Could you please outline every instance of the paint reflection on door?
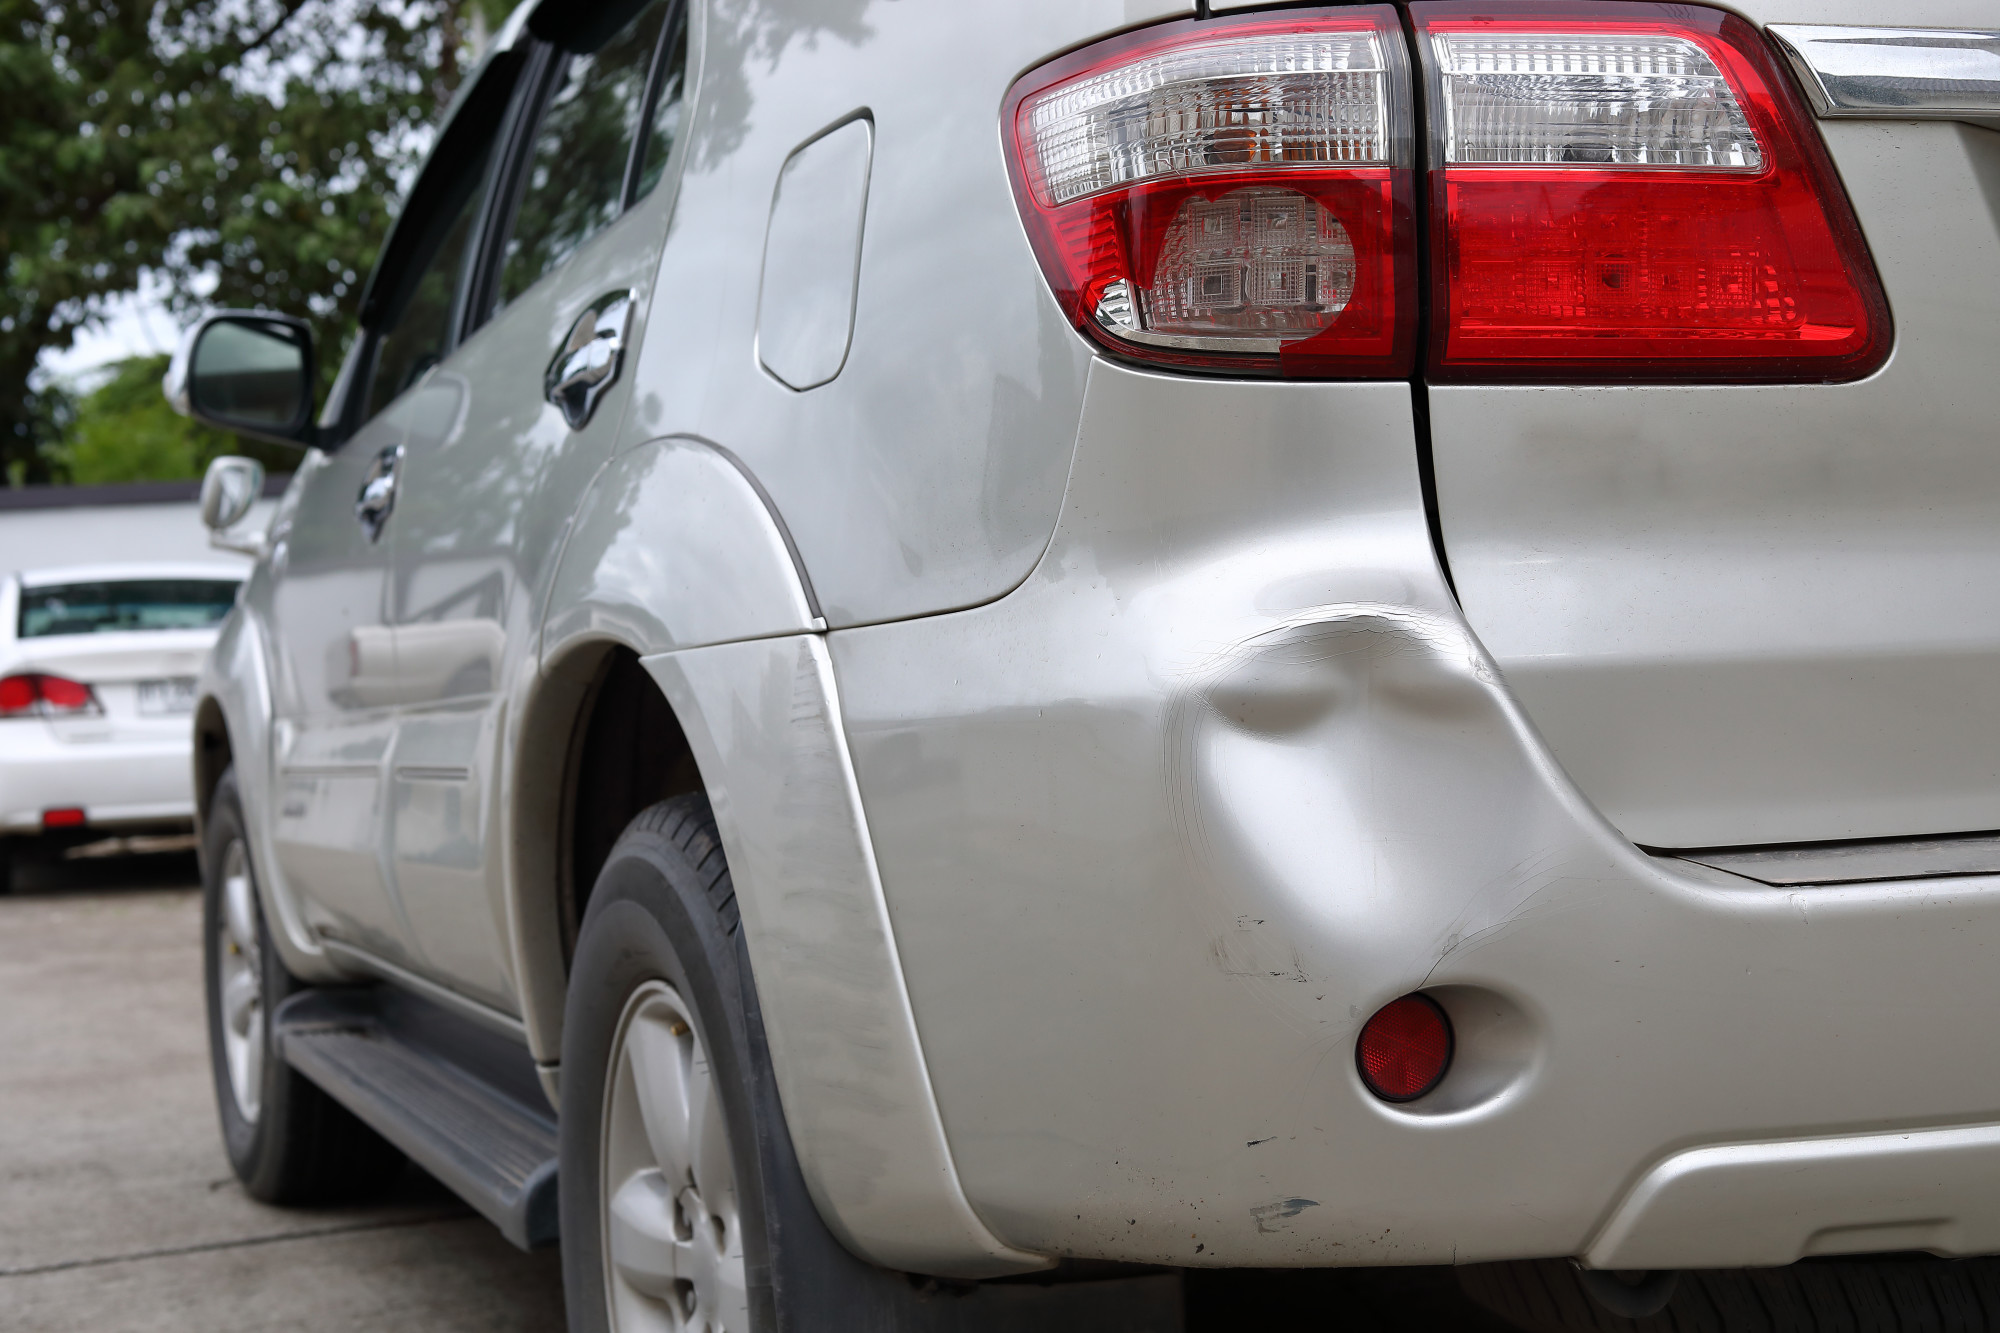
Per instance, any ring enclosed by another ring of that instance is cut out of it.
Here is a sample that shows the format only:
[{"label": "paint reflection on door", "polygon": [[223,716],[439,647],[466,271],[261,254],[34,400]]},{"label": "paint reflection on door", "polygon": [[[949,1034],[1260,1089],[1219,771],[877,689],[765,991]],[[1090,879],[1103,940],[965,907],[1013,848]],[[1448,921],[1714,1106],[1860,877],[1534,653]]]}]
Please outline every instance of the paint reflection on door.
[{"label": "paint reflection on door", "polygon": [[501,926],[486,874],[496,858],[486,844],[493,828],[486,768],[496,750],[497,696],[506,651],[514,522],[522,506],[516,477],[466,437],[468,391],[465,379],[447,364],[414,395],[390,573],[389,631],[395,646],[395,701],[401,713],[390,777],[386,852],[399,896],[432,974],[474,997],[510,1008]]},{"label": "paint reflection on door", "polygon": [[409,961],[409,932],[383,873],[380,855],[383,808],[382,771],[395,731],[392,713],[393,650],[384,620],[387,544],[371,542],[355,514],[355,498],[374,455],[400,438],[405,418],[400,403],[372,421],[331,456],[314,455],[288,526],[274,537],[272,611],[276,678],[274,760],[278,789],[273,851],[312,928],[394,960]]}]

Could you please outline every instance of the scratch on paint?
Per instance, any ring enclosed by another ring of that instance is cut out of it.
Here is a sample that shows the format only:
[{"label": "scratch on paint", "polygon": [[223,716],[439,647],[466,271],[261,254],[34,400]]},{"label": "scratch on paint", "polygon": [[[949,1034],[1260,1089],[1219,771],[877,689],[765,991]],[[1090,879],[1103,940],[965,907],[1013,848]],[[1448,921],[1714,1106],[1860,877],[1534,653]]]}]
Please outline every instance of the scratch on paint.
[{"label": "scratch on paint", "polygon": [[1296,1216],[1307,1208],[1320,1206],[1317,1200],[1294,1197],[1254,1206],[1250,1209],[1250,1213],[1260,1233],[1274,1233],[1284,1230],[1284,1222]]}]

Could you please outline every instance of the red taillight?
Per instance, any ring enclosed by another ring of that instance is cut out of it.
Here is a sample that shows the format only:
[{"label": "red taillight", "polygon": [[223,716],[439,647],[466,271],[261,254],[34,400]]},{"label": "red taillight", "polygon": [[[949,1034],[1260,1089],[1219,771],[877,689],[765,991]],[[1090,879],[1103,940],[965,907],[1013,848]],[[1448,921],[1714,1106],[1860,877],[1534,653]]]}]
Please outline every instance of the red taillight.
[{"label": "red taillight", "polygon": [[38,676],[41,697],[54,712],[69,712],[86,710],[92,707],[96,701],[90,686],[70,679],[49,675]]},{"label": "red taillight", "polygon": [[86,811],[81,807],[48,808],[43,812],[42,823],[45,828],[81,827],[86,821]]},{"label": "red taillight", "polygon": [[[1410,7],[1428,86],[1431,379],[1442,382],[1833,382],[1869,375],[1888,355],[1891,330],[1887,303],[1858,225],[1802,98],[1751,25],[1719,10],[1637,0],[1557,0],[1497,7],[1483,0],[1421,0]],[[1009,168],[1028,235],[1066,317],[1120,356],[1172,366],[1317,378],[1396,378],[1411,370],[1416,307],[1406,58],[1394,11],[1377,6],[1164,24],[1089,47],[1026,76],[1004,109]]]},{"label": "red taillight", "polygon": [[39,697],[35,675],[11,675],[0,679],[0,716],[15,715],[33,712]]},{"label": "red taillight", "polygon": [[62,677],[39,673],[23,673],[0,678],[0,716],[55,716],[102,713],[102,709],[90,685]]},{"label": "red taillight", "polygon": [[1453,1],[1411,5],[1428,85],[1434,329],[1429,363],[1433,379],[1462,381],[1830,381],[1858,378],[1880,365],[1890,344],[1888,307],[1856,222],[1803,102],[1753,27],[1736,17],[1688,5],[1605,3],[1497,7]]},{"label": "red taillight", "polygon": [[1413,360],[1415,276],[1407,62],[1398,18],[1387,5],[1291,12],[1245,20],[1174,22],[1094,45],[1034,72],[1011,91],[1004,114],[1014,188],[1031,241],[1066,316],[1106,348],[1131,359],[1252,374],[1382,379],[1407,375]]},{"label": "red taillight", "polygon": [[1376,1012],[1363,1027],[1356,1044],[1357,1067],[1365,1086],[1377,1097],[1390,1102],[1410,1102],[1433,1090],[1446,1074],[1453,1056],[1453,1031],[1444,1009],[1426,995],[1414,993],[1396,999]]}]

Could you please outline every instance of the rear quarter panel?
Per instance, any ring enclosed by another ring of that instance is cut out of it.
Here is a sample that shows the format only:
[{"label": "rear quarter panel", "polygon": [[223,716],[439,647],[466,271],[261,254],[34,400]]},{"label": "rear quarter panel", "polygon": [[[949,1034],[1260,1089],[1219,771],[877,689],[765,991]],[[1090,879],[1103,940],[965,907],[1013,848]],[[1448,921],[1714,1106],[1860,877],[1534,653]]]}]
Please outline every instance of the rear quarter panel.
[{"label": "rear quarter panel", "polygon": [[[1058,313],[1021,230],[1002,155],[999,108],[1014,78],[1065,49],[1132,24],[1192,11],[1192,4],[1155,0],[1037,0],[997,5],[782,2],[752,7],[712,5],[707,16],[699,98],[677,210],[655,290],[676,312],[650,329],[636,366],[637,395],[627,437],[634,441],[690,433],[732,450],[766,488],[792,534],[828,622],[835,626],[914,615],[991,600],[1022,580],[1042,550],[1055,521],[1074,440],[1089,349]],[[800,393],[759,367],[754,341],[765,232],[781,164],[798,145],[860,110],[872,115],[875,137],[852,340],[844,370],[831,383]]]}]

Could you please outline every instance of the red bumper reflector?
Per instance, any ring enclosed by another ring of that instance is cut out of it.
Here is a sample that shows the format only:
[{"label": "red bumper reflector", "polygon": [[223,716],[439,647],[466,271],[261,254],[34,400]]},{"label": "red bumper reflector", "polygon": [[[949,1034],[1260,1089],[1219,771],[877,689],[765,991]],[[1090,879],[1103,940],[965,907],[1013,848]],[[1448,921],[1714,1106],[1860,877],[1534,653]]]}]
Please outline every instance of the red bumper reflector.
[{"label": "red bumper reflector", "polygon": [[44,828],[61,828],[82,826],[86,821],[85,809],[77,807],[49,808],[43,812],[42,823]]},{"label": "red bumper reflector", "polygon": [[1415,1100],[1436,1088],[1451,1064],[1454,1042],[1450,1019],[1435,1001],[1421,994],[1409,994],[1383,1007],[1364,1024],[1357,1042],[1356,1059],[1361,1078],[1371,1093],[1383,1100],[1397,1103]]}]

